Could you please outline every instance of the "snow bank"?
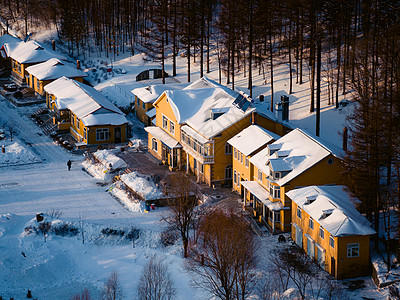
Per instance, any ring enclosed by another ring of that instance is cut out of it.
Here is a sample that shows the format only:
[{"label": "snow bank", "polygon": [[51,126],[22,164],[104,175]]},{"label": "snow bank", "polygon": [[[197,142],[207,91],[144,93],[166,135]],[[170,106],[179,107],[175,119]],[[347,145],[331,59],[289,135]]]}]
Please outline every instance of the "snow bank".
[{"label": "snow bank", "polygon": [[115,170],[122,169],[127,167],[127,165],[124,160],[116,156],[116,155],[112,152],[116,150],[99,150],[92,154],[105,168],[111,172],[114,172]]},{"label": "snow bank", "polygon": [[36,156],[32,151],[25,147],[17,140],[12,141],[6,140],[2,140],[0,143],[0,148],[4,146],[5,150],[5,154],[0,150],[0,167],[6,166],[17,165],[29,164],[41,162],[41,159]]},{"label": "snow bank", "polygon": [[136,172],[130,172],[132,173],[122,175],[121,180],[131,189],[141,196],[146,200],[150,200],[162,198],[163,194],[158,188],[155,183],[149,180],[144,176]]},{"label": "snow bank", "polygon": [[109,191],[114,197],[118,198],[122,205],[127,209],[132,212],[144,212],[145,208],[145,203],[142,201],[135,199],[131,199],[127,193],[126,192],[126,191],[121,188],[120,184],[115,185],[117,186],[110,187]]}]

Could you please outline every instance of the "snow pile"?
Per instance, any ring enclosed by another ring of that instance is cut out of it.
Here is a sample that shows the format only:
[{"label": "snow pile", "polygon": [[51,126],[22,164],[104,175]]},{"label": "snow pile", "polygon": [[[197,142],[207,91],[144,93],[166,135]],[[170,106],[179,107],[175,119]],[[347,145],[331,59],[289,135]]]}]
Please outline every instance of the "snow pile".
[{"label": "snow pile", "polygon": [[120,182],[119,182],[114,186],[110,187],[109,190],[110,194],[117,198],[125,208],[132,212],[144,212],[145,210],[145,202],[136,199],[132,199],[122,187]]},{"label": "snow pile", "polygon": [[136,172],[130,172],[132,173],[122,175],[120,180],[128,186],[128,187],[146,200],[150,200],[159,199],[163,197],[163,193],[159,190],[155,183],[149,180],[147,177],[143,176]]},{"label": "snow pile", "polygon": [[[32,151],[25,147],[17,140],[12,141],[6,140],[2,140],[0,143],[0,167],[6,166],[17,165],[29,164],[41,162],[40,158],[37,157]],[[5,153],[2,153],[1,149],[3,146],[5,150]]]},{"label": "snow pile", "polygon": [[116,155],[112,152],[116,150],[98,150],[92,155],[106,168],[111,172],[113,172],[117,170],[122,169],[127,167],[127,165],[124,160],[116,156]]},{"label": "snow pile", "polygon": [[117,156],[112,152],[116,150],[97,150],[93,155],[93,159],[87,158],[82,164],[83,168],[90,174],[103,183],[111,181],[115,174],[112,174],[116,171],[127,167],[127,163]]}]

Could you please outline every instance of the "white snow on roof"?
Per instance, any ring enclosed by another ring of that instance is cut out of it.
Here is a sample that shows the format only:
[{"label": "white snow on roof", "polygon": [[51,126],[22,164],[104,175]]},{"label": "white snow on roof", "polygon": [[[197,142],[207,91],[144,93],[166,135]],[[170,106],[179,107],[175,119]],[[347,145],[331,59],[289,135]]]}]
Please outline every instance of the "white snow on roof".
[{"label": "white snow on roof", "polygon": [[121,180],[130,188],[141,196],[146,200],[150,200],[159,199],[163,197],[163,193],[157,188],[154,182],[147,180],[147,178],[143,176],[142,176],[136,172],[130,172],[132,173],[124,174],[121,176]]},{"label": "white snow on roof", "polygon": [[332,235],[336,237],[352,235],[368,235],[375,234],[375,232],[370,226],[370,222],[358,212],[353,203],[353,199],[346,190],[346,187],[342,186],[311,186],[292,190],[286,193],[286,195],[307,213]]},{"label": "white snow on roof", "polygon": [[[297,128],[276,141],[259,152],[250,159],[250,162],[266,174],[270,174],[270,168],[274,171],[290,171],[284,176],[276,182],[281,186],[285,184],[326,157],[331,154],[342,159],[344,153],[343,150],[333,145],[326,146],[329,144],[328,143],[302,130]],[[278,153],[273,153],[270,157],[269,153],[269,149],[279,150]]]},{"label": "white snow on roof", "polygon": [[[164,91],[167,97],[176,118],[179,124],[187,124],[207,139],[209,139],[220,133],[224,130],[237,122],[251,113],[254,109],[250,107],[244,112],[232,104],[237,97],[232,96],[232,93],[239,95],[237,92],[227,93],[224,88],[217,87],[215,88],[193,89],[188,89],[172,91]],[[211,109],[222,109],[223,114],[214,119],[211,118]]]},{"label": "white snow on roof", "polygon": [[257,182],[255,181],[240,181],[240,182],[243,186],[245,188],[260,201],[271,210],[273,210],[273,211],[282,209],[283,207],[282,203],[280,201],[274,202],[270,201],[269,198],[269,191],[267,190]]},{"label": "white snow on roof", "polygon": [[6,34],[1,36],[0,37],[0,49],[4,44],[8,43],[11,44],[15,44],[21,42],[21,39],[18,38],[8,34]]},{"label": "white snow on roof", "polygon": [[181,84],[176,83],[178,84],[169,84],[151,85],[144,87],[136,88],[132,90],[132,93],[136,96],[142,101],[146,103],[151,103],[155,101],[164,91],[169,90],[181,90],[187,86],[188,85],[187,83]]},{"label": "white snow on roof", "polygon": [[48,49],[42,45],[35,41],[30,41],[26,42],[20,41],[12,51],[8,55],[12,58],[20,63],[37,63],[46,61],[52,58],[58,58],[62,60],[67,60],[66,57],[52,50]]},{"label": "white snow on roof", "polygon": [[31,66],[25,69],[33,76],[40,80],[48,80],[57,79],[63,76],[70,78],[83,77],[87,76],[86,73],[81,70],[77,69],[75,65],[62,61],[56,58],[52,58],[48,60],[48,61]]},{"label": "white snow on roof", "polygon": [[230,139],[229,138],[228,142],[231,146],[237,149],[246,156],[251,155],[255,151],[259,149],[267,144],[272,141],[277,140],[281,137],[280,136],[269,131],[257,125],[251,125],[246,128]]},{"label": "white snow on roof", "polygon": [[92,154],[94,155],[94,156],[100,163],[111,171],[112,171],[127,167],[127,165],[124,160],[120,158],[114,154],[109,150],[99,150]]},{"label": "white snow on roof", "polygon": [[113,104],[104,97],[100,92],[93,88],[77,81],[65,77],[61,77],[45,86],[44,88],[46,92],[55,96],[56,98],[56,104],[58,109],[69,109],[81,119],[86,126],[100,125],[104,125],[108,124],[113,125],[118,125],[128,123],[123,113]]},{"label": "white snow on roof", "polygon": [[181,146],[178,141],[164,131],[160,128],[156,126],[149,126],[151,127],[146,127],[144,128],[146,132],[150,133],[151,135],[159,140],[171,149],[176,148],[181,148]]},{"label": "white snow on roof", "polygon": [[220,88],[224,90],[227,94],[235,98],[239,95],[239,93],[223,85],[218,83],[215,81],[210,79],[205,76],[203,76],[203,77],[195,81],[183,89],[186,90],[200,89],[211,88]]},{"label": "white snow on roof", "polygon": [[183,131],[202,144],[209,142],[209,140],[205,138],[190,127],[187,125],[183,125],[181,128],[182,132]]}]

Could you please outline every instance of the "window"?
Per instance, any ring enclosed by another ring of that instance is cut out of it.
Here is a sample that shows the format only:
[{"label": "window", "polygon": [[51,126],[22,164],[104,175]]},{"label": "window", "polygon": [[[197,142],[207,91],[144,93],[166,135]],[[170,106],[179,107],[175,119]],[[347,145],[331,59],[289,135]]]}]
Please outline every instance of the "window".
[{"label": "window", "polygon": [[273,186],[274,189],[273,194],[273,198],[276,199],[280,199],[280,187],[278,186]]},{"label": "window", "polygon": [[157,139],[153,138],[152,139],[152,150],[156,151],[157,153],[158,149],[158,143]]},{"label": "window", "polygon": [[297,210],[297,216],[300,220],[302,218],[301,213],[301,209],[298,205]]},{"label": "window", "polygon": [[274,213],[275,223],[279,223],[280,221],[280,211],[274,211]]},{"label": "window", "polygon": [[227,155],[232,154],[232,146],[228,143],[226,143],[225,146],[225,154]]},{"label": "window", "polygon": [[168,119],[164,116],[163,115],[162,122],[163,129],[168,130]]},{"label": "window", "polygon": [[145,102],[142,102],[142,106],[143,110],[145,110],[145,106],[146,106]]},{"label": "window", "polygon": [[249,166],[249,160],[247,156],[245,159],[245,165],[247,169]]},{"label": "window", "polygon": [[347,257],[358,257],[359,255],[359,243],[351,243],[353,244],[348,244],[347,247]]},{"label": "window", "polygon": [[225,179],[232,179],[232,165],[228,165],[225,169]]},{"label": "window", "polygon": [[335,245],[335,241],[333,236],[331,234],[330,238],[329,243],[332,248],[336,248],[334,247]]},{"label": "window", "polygon": [[202,175],[204,172],[204,165],[200,163],[198,163],[199,165],[199,171]]},{"label": "window", "polygon": [[240,161],[242,165],[243,163],[243,155],[244,154],[240,153]]},{"label": "window", "polygon": [[314,221],[310,216],[309,223],[309,228],[313,230],[314,228]]},{"label": "window", "polygon": [[109,132],[108,128],[104,128],[102,129],[96,129],[96,139],[97,141],[101,141],[108,140],[109,138]]},{"label": "window", "polygon": [[237,151],[238,150],[234,149],[234,158],[237,159]]},{"label": "window", "polygon": [[170,133],[173,135],[175,135],[175,127],[174,123],[170,121]]},{"label": "window", "polygon": [[324,230],[322,226],[320,226],[319,229],[319,236],[322,238],[320,239],[324,239]]},{"label": "window", "polygon": [[72,124],[75,126],[75,116],[72,112],[71,115]]},{"label": "window", "polygon": [[237,184],[236,171],[235,169],[234,171],[234,178],[233,176],[234,180],[234,183]]},{"label": "window", "polygon": [[79,131],[80,128],[80,121],[78,117],[76,117],[76,126]]},{"label": "window", "polygon": [[258,171],[258,179],[261,183],[262,181],[262,173],[259,169]]},{"label": "window", "polygon": [[280,172],[276,172],[274,173],[275,175],[275,179],[280,179]]},{"label": "window", "polygon": [[88,128],[84,127],[84,132],[83,130],[84,138],[86,141],[87,139],[87,129]]}]

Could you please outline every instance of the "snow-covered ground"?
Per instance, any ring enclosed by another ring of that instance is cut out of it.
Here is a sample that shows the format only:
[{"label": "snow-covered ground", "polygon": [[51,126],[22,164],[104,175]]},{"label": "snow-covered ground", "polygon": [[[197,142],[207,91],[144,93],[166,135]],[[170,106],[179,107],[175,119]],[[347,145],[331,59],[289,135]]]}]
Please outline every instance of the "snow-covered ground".
[{"label": "snow-covered ground", "polygon": [[[33,297],[41,299],[69,299],[86,288],[90,290],[94,298],[98,298],[104,282],[113,270],[118,272],[125,299],[134,299],[136,287],[142,268],[152,255],[160,256],[167,265],[177,291],[176,299],[206,299],[210,296],[191,285],[191,275],[185,270],[180,243],[166,248],[161,245],[159,236],[166,226],[161,220],[167,209],[162,207],[145,214],[138,203],[133,203],[129,209],[112,196],[117,190],[108,193],[108,186],[97,185],[95,178],[82,171],[83,156],[74,156],[57,146],[37,128],[27,116],[35,108],[16,108],[0,96],[0,124],[5,128],[12,128],[21,148],[30,150],[40,163],[16,166],[11,164],[0,169],[0,296],[6,298],[24,299],[28,289],[32,290]],[[144,61],[141,54],[131,57],[126,53],[113,63],[114,68],[124,69],[127,74],[120,74],[92,77],[92,83],[112,101],[125,108],[132,102],[129,93],[134,88],[144,86],[136,81],[136,75],[141,71],[156,65]],[[45,243],[42,235],[25,234],[25,227],[36,223],[32,220],[36,213],[44,212],[61,211],[60,221],[79,226],[79,219],[84,219],[86,238],[84,245],[80,235],[64,237],[51,234]],[[290,97],[290,120],[295,125],[315,133],[315,114],[309,114],[309,85],[306,80],[302,85],[294,84],[293,93]],[[351,114],[353,103],[339,111],[327,105],[326,85],[324,88],[321,107],[321,136],[341,147],[341,138],[339,134],[344,125],[346,115]],[[271,265],[270,254],[276,252],[280,246],[276,237],[266,236],[260,239],[260,269],[267,274]],[[284,63],[275,66],[274,77],[275,102],[280,94],[289,92],[288,65]],[[108,236],[101,233],[105,228],[128,229],[135,228],[140,230],[140,235],[133,248],[131,242],[123,238]],[[381,299],[387,298],[375,289],[371,279],[365,279],[365,287],[350,293],[350,299],[370,298]],[[268,103],[271,86],[255,71],[253,97],[264,94]],[[177,76],[173,81],[187,82],[186,59],[178,58]],[[211,72],[206,75],[218,82],[217,55],[211,54]],[[138,141],[145,140],[147,136],[132,116],[128,117],[135,124],[134,138]],[[235,87],[247,93],[247,79],[240,73],[235,78]],[[49,41],[55,36],[55,31],[42,30],[34,39]],[[199,65],[193,63],[191,77],[193,81],[199,78]],[[88,68],[100,64],[107,59],[92,57]],[[166,63],[166,71],[172,75],[172,63],[170,59]],[[67,160],[73,160],[71,171],[67,171]],[[351,100],[349,94],[341,97]]]}]

